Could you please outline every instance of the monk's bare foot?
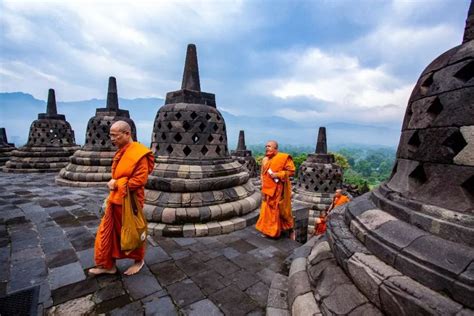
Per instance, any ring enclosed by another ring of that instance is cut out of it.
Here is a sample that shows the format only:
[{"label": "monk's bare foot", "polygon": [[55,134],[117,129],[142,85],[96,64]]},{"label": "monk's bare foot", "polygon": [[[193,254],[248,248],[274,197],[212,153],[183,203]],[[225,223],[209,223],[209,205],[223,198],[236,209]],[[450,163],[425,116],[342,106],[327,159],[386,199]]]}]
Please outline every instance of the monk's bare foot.
[{"label": "monk's bare foot", "polygon": [[138,273],[140,271],[144,264],[144,260],[138,262],[136,262],[131,266],[123,273],[126,275],[132,275]]},{"label": "monk's bare foot", "polygon": [[88,270],[88,273],[91,275],[95,276],[103,274],[115,274],[117,271],[116,267],[114,267],[110,269],[106,269],[98,267],[94,268],[92,268]]}]

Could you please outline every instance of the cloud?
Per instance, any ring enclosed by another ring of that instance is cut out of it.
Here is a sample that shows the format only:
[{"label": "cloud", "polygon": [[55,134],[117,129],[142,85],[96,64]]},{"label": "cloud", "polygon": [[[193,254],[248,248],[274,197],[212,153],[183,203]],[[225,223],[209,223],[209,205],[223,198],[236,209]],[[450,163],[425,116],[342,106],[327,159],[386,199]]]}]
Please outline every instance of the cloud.
[{"label": "cloud", "polygon": [[[59,88],[56,78],[66,81],[71,88],[63,92],[66,99],[75,100],[102,97],[108,76],[116,75],[123,97],[163,96],[167,91],[178,89],[179,85],[186,44],[190,42],[207,43],[231,41],[244,33],[249,32],[255,24],[251,14],[245,15],[245,4],[241,1],[143,1],[139,2],[123,1],[7,1],[0,2],[2,14],[0,41],[1,54],[0,59],[0,91],[27,91],[38,97],[42,97],[47,89],[55,86]],[[26,69],[42,75],[40,80],[29,79]]]}]

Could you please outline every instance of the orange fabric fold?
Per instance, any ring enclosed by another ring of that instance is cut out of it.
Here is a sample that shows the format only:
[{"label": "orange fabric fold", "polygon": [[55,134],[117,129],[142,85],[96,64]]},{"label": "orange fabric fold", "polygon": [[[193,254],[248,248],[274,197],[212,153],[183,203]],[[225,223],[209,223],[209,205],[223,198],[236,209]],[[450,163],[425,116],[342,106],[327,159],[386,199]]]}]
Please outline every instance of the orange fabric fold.
[{"label": "orange fabric fold", "polygon": [[[278,153],[263,163],[261,176],[262,182],[262,192],[264,195],[262,202],[259,218],[256,225],[256,229],[268,236],[273,237],[278,237],[282,230],[287,230],[294,227],[294,221],[291,208],[291,188],[290,177],[295,173],[295,167],[292,159],[290,155],[283,153]],[[273,172],[277,174],[279,181],[275,182],[268,172],[270,168]]]},{"label": "orange fabric fold", "polygon": [[105,213],[98,228],[96,236],[94,254],[96,265],[110,270],[114,265],[116,259],[127,258],[133,259],[137,261],[143,260],[145,252],[145,246],[135,250],[128,254],[122,251],[120,247],[120,237],[122,225],[122,202],[124,197],[127,193],[127,185],[130,191],[135,191],[137,195],[137,200],[143,208],[144,202],[144,188],[149,175],[152,171],[154,166],[154,157],[151,151],[147,147],[135,142],[129,144],[117,151],[114,157],[112,167],[112,178],[116,180],[116,189],[110,192],[107,202]]}]

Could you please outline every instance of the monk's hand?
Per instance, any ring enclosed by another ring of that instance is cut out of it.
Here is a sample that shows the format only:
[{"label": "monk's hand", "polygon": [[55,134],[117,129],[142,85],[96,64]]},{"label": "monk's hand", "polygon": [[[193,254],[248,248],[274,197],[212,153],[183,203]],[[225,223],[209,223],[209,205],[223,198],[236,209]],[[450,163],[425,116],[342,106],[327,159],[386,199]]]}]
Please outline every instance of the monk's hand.
[{"label": "monk's hand", "polygon": [[115,190],[115,184],[116,180],[114,179],[110,179],[112,180],[108,181],[107,185],[110,191],[111,189],[111,191]]}]

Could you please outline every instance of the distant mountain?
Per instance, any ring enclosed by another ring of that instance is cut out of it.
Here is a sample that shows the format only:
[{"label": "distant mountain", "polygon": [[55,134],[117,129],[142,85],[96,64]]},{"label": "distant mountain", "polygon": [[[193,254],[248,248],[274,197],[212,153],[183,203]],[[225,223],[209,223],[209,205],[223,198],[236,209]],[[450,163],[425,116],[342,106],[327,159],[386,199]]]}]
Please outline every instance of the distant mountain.
[{"label": "distant mountain", "polygon": [[[244,116],[237,116],[221,110],[227,125],[227,133],[230,150],[236,147],[239,130],[245,130],[247,144],[264,144],[267,139],[277,139],[281,144],[311,146],[315,147],[318,127],[322,124],[315,121],[314,125],[303,124],[277,116],[260,117]],[[18,92],[12,93],[0,93],[0,127],[6,127],[9,141],[15,143],[18,147],[26,142],[31,122],[36,119],[38,113],[44,113],[46,109],[46,102],[35,98],[29,94]],[[352,123],[339,122],[326,124],[329,147],[354,144],[363,145],[380,145],[394,147],[398,142],[400,135],[399,129],[391,127],[364,125],[360,125]],[[164,100],[159,98],[145,98],[127,99],[119,98],[119,108],[129,110],[132,118],[137,126],[138,140],[148,145],[150,143],[154,119],[159,108],[164,104]],[[58,113],[66,115],[66,119],[70,122],[75,132],[77,144],[83,144],[87,122],[95,113],[96,108],[105,107],[106,101],[102,99],[91,99],[91,100],[63,102],[57,101]]]}]

